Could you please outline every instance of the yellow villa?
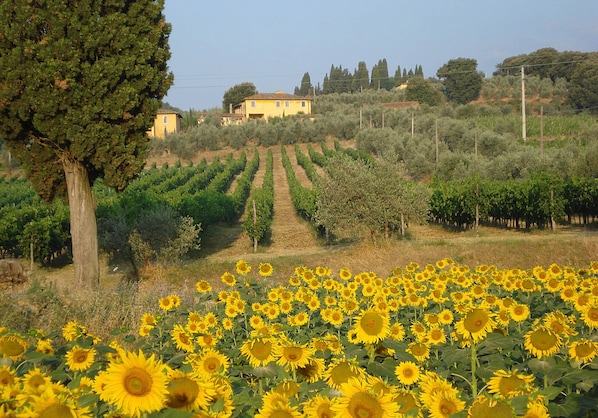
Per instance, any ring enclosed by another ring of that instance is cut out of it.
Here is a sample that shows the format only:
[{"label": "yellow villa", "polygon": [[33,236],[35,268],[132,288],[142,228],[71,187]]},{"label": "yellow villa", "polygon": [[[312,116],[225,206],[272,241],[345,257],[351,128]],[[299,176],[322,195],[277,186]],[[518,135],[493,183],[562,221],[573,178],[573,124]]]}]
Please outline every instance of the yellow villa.
[{"label": "yellow villa", "polygon": [[297,96],[292,94],[288,94],[281,91],[273,93],[265,93],[257,94],[247,97],[239,104],[235,107],[234,112],[237,114],[242,114],[245,121],[252,119],[262,119],[267,120],[274,117],[281,117],[300,114],[311,115],[311,109],[312,99],[307,97]]},{"label": "yellow villa", "polygon": [[176,111],[171,109],[159,109],[155,118],[153,127],[148,131],[148,135],[152,137],[165,138],[167,134],[179,132],[181,128],[181,121],[182,115]]}]

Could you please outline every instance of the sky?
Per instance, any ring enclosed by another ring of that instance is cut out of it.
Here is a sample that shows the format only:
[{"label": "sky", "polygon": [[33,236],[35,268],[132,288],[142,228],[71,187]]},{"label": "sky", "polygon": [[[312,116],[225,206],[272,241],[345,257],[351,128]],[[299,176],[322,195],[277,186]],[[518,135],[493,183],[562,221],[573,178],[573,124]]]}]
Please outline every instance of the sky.
[{"label": "sky", "polygon": [[386,59],[390,77],[398,67],[409,69],[421,64],[425,77],[434,77],[437,70],[451,59],[470,58],[477,60],[478,68],[488,77],[505,58],[533,52],[541,48],[552,47],[559,51],[598,52],[598,0],[368,0],[359,2],[343,0],[260,0],[249,1],[229,0],[165,0],[164,15],[172,27],[169,43],[171,51],[169,66],[174,75],[174,83],[163,101],[184,111],[209,109],[222,106],[223,95],[229,88],[244,82],[252,82],[260,94],[281,91],[292,94],[305,73],[309,73],[313,85],[321,85],[331,66],[347,68],[352,74],[361,60],[365,62],[369,72],[380,59]]}]

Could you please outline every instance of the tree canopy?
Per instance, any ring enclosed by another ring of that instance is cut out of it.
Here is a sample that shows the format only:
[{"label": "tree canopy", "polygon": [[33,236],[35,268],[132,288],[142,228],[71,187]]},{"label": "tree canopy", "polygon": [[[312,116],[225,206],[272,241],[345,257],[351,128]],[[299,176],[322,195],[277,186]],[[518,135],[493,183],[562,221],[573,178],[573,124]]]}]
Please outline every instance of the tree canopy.
[{"label": "tree canopy", "polygon": [[450,60],[437,70],[437,77],[443,80],[445,93],[448,99],[458,104],[465,104],[478,98],[481,90],[482,85],[483,75],[477,71],[477,63],[476,59],[459,58]]},{"label": "tree canopy", "polygon": [[80,281],[91,282],[99,278],[95,205],[90,186],[97,178],[102,178],[105,184],[121,191],[144,166],[148,140],[147,131],[152,125],[161,101],[172,83],[172,76],[168,70],[170,25],[165,22],[163,14],[163,0],[143,0],[117,3],[109,1],[77,2],[76,8],[64,1],[28,2],[5,0],[0,3],[0,69],[0,133],[9,149],[22,164],[37,192],[48,202],[57,197],[68,198],[69,203],[75,276]]},{"label": "tree canopy", "polygon": [[223,100],[223,110],[228,113],[230,105],[234,106],[242,102],[245,98],[258,93],[258,92],[254,84],[250,82],[244,82],[234,86],[230,88],[224,93]]}]

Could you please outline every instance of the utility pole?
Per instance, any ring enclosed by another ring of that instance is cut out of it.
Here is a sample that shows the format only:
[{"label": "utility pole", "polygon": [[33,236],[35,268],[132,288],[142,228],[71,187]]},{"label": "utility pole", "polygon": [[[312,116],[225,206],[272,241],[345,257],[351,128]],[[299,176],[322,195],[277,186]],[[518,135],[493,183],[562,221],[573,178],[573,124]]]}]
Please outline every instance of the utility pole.
[{"label": "utility pole", "polygon": [[439,145],[438,126],[437,120],[436,118],[435,125],[435,141],[436,155],[435,162],[438,163],[439,159]]},{"label": "utility pole", "polygon": [[414,112],[412,109],[411,116],[411,138],[415,137],[414,136]]},{"label": "utility pole", "polygon": [[522,64],[521,69],[521,89],[522,105],[521,103],[522,111],[522,135],[523,141],[526,141],[526,111],[525,90],[525,84],[524,67]]}]

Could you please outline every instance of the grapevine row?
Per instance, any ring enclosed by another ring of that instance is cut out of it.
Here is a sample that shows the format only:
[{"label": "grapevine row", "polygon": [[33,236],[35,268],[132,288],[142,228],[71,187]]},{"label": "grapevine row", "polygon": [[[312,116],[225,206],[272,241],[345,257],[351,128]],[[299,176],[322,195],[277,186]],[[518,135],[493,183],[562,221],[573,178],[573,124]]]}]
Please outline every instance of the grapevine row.
[{"label": "grapevine row", "polygon": [[273,159],[273,154],[270,148],[267,155],[265,173],[261,189],[257,188],[253,189],[247,202],[246,211],[247,215],[243,225],[243,227],[249,237],[254,243],[254,249],[256,249],[258,243],[271,234],[271,227],[273,214],[274,194]]},{"label": "grapevine row", "polygon": [[298,213],[303,217],[314,224],[315,220],[317,193],[314,189],[310,189],[303,186],[296,177],[290,160],[285,149],[284,145],[281,145],[281,151],[282,163],[285,170],[293,204]]}]

